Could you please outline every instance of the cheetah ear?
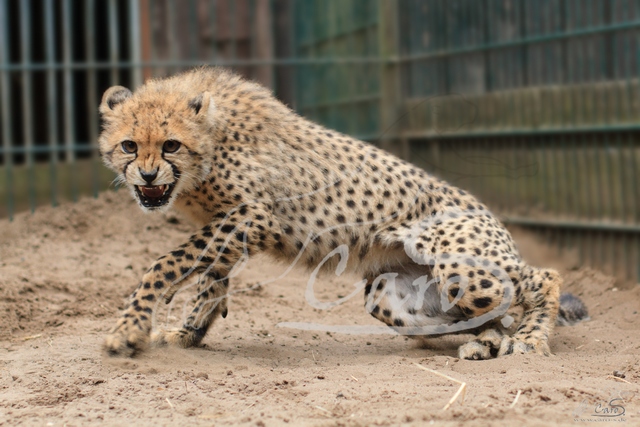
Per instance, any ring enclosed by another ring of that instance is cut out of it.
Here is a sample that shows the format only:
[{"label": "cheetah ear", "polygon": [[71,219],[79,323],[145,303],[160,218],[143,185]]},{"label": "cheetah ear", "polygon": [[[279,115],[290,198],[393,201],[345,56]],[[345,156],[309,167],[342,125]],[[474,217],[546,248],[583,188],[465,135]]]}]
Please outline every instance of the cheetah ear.
[{"label": "cheetah ear", "polygon": [[128,89],[122,86],[113,86],[105,91],[102,98],[101,104],[99,109],[101,114],[105,115],[104,114],[109,112],[124,101],[132,96],[132,92]]},{"label": "cheetah ear", "polygon": [[214,119],[214,115],[216,111],[216,106],[212,96],[209,92],[204,92],[189,100],[188,104],[189,108],[193,110],[197,118],[202,118],[206,117],[209,122],[213,123]]}]

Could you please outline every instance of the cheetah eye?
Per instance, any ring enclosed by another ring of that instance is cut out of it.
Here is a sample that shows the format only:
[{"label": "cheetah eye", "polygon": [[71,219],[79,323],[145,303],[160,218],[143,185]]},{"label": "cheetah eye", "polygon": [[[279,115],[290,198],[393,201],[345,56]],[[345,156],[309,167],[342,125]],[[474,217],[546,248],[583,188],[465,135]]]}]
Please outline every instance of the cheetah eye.
[{"label": "cheetah eye", "polygon": [[138,148],[136,143],[132,141],[128,140],[121,142],[121,145],[123,152],[128,154],[132,154],[136,153]]},{"label": "cheetah eye", "polygon": [[173,153],[177,151],[180,148],[181,144],[179,141],[173,140],[168,140],[164,142],[163,147],[163,151],[169,153]]}]

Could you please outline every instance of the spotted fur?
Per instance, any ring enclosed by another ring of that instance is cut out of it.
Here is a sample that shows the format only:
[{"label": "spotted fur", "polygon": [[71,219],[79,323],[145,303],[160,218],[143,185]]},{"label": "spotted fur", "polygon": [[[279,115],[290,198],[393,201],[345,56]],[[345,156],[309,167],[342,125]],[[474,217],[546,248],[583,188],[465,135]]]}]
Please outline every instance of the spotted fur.
[{"label": "spotted fur", "polygon": [[[473,196],[376,147],[303,119],[275,99],[267,89],[221,69],[201,68],[174,77],[150,81],[133,93],[119,86],[106,90],[100,108],[104,126],[99,142],[104,162],[120,175],[144,210],[165,210],[172,206],[190,216],[201,227],[184,244],[154,262],[144,275],[125,310],[104,344],[111,355],[133,355],[151,341],[188,347],[199,343],[217,316],[225,316],[229,273],[235,265],[260,252],[288,262],[295,260],[313,269],[332,251],[340,247],[348,248],[347,267],[365,277],[365,307],[375,318],[404,333],[419,333],[425,325],[446,332],[441,328],[489,315],[506,303],[524,307],[523,321],[512,336],[506,336],[492,321],[476,328],[478,338],[460,347],[460,358],[483,359],[518,352],[550,354],[548,340],[558,313],[561,278],[556,271],[528,266],[520,257],[511,236],[501,223]],[[169,301],[175,292],[189,280],[200,280],[198,299],[183,328],[151,333],[153,308],[162,300]],[[336,268],[333,257],[325,267]]]}]

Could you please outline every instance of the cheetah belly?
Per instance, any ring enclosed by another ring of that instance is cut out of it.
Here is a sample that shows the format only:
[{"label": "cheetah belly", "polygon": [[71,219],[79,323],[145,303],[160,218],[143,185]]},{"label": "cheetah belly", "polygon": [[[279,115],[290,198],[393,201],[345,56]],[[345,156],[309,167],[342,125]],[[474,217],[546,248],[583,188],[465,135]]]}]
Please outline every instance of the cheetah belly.
[{"label": "cheetah belly", "polygon": [[[382,274],[373,281],[373,292],[365,301],[365,306],[374,316],[378,315],[385,316],[386,309],[393,314],[393,320],[400,320],[405,327],[426,327],[427,334],[431,326],[444,326],[465,318],[463,314],[459,308],[451,304],[446,298],[442,301],[442,294],[432,276],[426,270],[415,268],[408,271]],[[393,269],[389,271],[397,271],[400,269]],[[379,307],[374,312],[375,305]]]}]

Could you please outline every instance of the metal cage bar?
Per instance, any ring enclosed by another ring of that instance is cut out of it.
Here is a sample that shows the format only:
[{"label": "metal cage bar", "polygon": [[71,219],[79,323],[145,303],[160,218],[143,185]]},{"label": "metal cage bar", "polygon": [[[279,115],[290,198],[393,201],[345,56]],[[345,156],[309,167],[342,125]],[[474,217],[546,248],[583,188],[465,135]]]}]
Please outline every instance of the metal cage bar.
[{"label": "metal cage bar", "polygon": [[[13,174],[13,159],[12,148],[15,144],[12,126],[11,103],[12,86],[10,80],[10,70],[0,70],[0,105],[2,121],[2,131],[3,165],[5,169],[5,185],[6,211],[9,218],[13,218],[15,207],[14,181]],[[0,0],[0,64],[8,64],[10,55],[9,52],[9,33],[8,0]]]}]

